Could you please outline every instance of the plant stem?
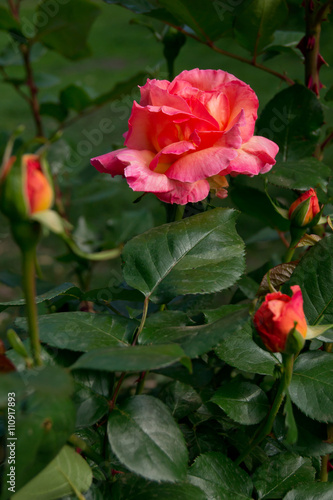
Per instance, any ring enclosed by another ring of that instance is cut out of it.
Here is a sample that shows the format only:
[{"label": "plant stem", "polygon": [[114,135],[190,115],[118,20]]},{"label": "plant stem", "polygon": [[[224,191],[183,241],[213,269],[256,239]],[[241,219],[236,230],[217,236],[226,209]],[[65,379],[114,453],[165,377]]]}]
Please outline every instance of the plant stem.
[{"label": "plant stem", "polygon": [[[146,297],[144,301],[143,310],[141,321],[139,326],[135,334],[131,346],[135,346],[141,333],[144,326],[147,315],[149,303],[149,297]],[[126,373],[127,372],[122,372],[119,379],[111,400],[109,403],[110,412],[114,409],[117,398],[120,391],[121,386],[124,380]],[[142,375],[141,373],[140,382],[141,380]],[[143,381],[143,385],[144,385],[144,379]]]},{"label": "plant stem", "polygon": [[145,382],[148,372],[149,371],[145,371],[141,373],[139,378],[136,390],[136,395],[138,395],[142,394],[144,387]]},{"label": "plant stem", "polygon": [[285,396],[287,390],[291,381],[293,369],[294,355],[290,354],[283,354],[283,371],[275,398],[267,417],[259,428],[250,442],[248,447],[240,456],[236,461],[236,465],[240,465],[250,453],[271,431],[274,421]]},{"label": "plant stem", "polygon": [[35,277],[35,246],[24,249],[21,247],[22,257],[23,285],[26,303],[26,308],[28,323],[31,348],[33,360],[36,366],[42,366],[41,349],[39,337],[38,324],[37,307],[35,301],[36,292]]},{"label": "plant stem", "polygon": [[182,219],[184,214],[185,208],[186,205],[177,205],[177,207],[174,220],[177,221],[183,220]]},{"label": "plant stem", "polygon": [[205,45],[206,45],[216,52],[228,57],[235,59],[246,64],[248,64],[263,71],[267,72],[275,76],[284,81],[290,85],[294,85],[294,81],[291,78],[268,67],[256,62],[256,60],[250,60],[236,54],[231,53],[222,49],[218,47],[210,40],[203,40],[193,34],[188,32],[184,29],[171,23],[166,23],[168,24],[187,36],[188,36]]},{"label": "plant stem", "polygon": [[24,44],[20,44],[20,49],[23,59],[26,72],[26,84],[30,91],[31,97],[29,101],[32,112],[34,118],[36,129],[36,135],[40,137],[44,137],[43,129],[42,124],[40,113],[40,109],[39,102],[37,97],[38,89],[35,83],[34,78],[33,72],[30,59],[30,47]]},{"label": "plant stem", "polygon": [[[329,452],[328,454],[325,455],[321,457],[321,461],[320,480],[322,482],[327,482],[328,480],[328,464],[330,456]],[[327,424],[327,442],[332,444],[333,440],[333,425],[331,424]],[[332,348],[333,344],[331,343],[325,343],[324,346],[325,352],[332,352]]]},{"label": "plant stem", "polygon": [[321,457],[321,462],[320,477],[320,481],[323,482],[327,482],[328,480],[328,468],[329,454],[328,454]]},{"label": "plant stem", "polygon": [[109,404],[110,412],[113,410],[118,396],[120,389],[126,374],[126,372],[122,372],[119,379],[116,387],[111,400]]},{"label": "plant stem", "polygon": [[294,254],[295,248],[291,243],[286,253],[284,261],[286,263],[290,262],[292,259]]},{"label": "plant stem", "polygon": [[146,297],[144,301],[143,310],[141,321],[139,326],[136,332],[131,345],[134,346],[135,346],[141,333],[145,323],[147,316],[148,309],[149,303],[149,297]]},{"label": "plant stem", "polygon": [[68,442],[77,448],[80,448],[85,455],[90,458],[97,464],[104,463],[105,461],[103,457],[99,455],[81,438],[74,434],[73,434],[69,437]]}]

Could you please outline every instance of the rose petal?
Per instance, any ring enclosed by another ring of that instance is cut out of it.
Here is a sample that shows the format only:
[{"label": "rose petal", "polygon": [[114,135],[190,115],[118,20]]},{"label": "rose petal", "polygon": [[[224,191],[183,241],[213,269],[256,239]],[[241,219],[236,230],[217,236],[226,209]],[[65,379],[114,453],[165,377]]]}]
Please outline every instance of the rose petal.
[{"label": "rose petal", "polygon": [[231,148],[217,147],[213,147],[195,152],[182,157],[169,168],[166,173],[169,178],[185,182],[193,182],[207,178],[218,174],[222,171],[227,169],[231,160],[237,155],[237,151]]},{"label": "rose petal", "polygon": [[178,138],[179,132],[174,121],[177,120],[182,121],[187,120],[191,115],[185,113],[172,108],[163,106],[159,107],[149,106],[143,107],[134,101],[131,115],[129,119],[129,129],[126,136],[125,145],[130,149],[158,151],[163,147],[174,142],[178,142]]},{"label": "rose petal", "polygon": [[193,142],[187,141],[181,141],[169,145],[164,148],[155,156],[150,165],[150,169],[156,171],[157,167],[158,173],[163,173],[169,168],[171,164],[175,162],[179,157],[181,155],[189,152],[195,150],[196,146]]},{"label": "rose petal", "polygon": [[174,108],[179,111],[190,112],[190,109],[185,99],[178,95],[169,93],[168,88],[170,84],[168,81],[148,80],[144,86],[140,88],[141,95],[140,104],[142,106],[152,105],[153,106],[165,106]]},{"label": "rose petal", "polygon": [[127,148],[123,148],[94,158],[90,160],[92,165],[101,173],[110,173],[113,177],[117,175],[124,175],[124,167],[128,164],[122,161],[117,157],[123,152],[128,152]]},{"label": "rose petal", "polygon": [[149,151],[122,150],[120,154],[119,160],[127,164],[124,174],[129,185],[134,191],[152,192],[161,200],[170,203],[185,204],[189,202],[193,202],[200,201],[209,195],[209,183],[205,180],[192,183],[185,183],[179,182],[169,179],[166,175],[152,171],[149,167],[154,154]]},{"label": "rose petal", "polygon": [[195,203],[200,201],[204,199],[208,196],[210,187],[208,181],[203,180],[192,183],[185,183],[173,181],[175,186],[173,190],[166,193],[156,193],[156,196],[162,201],[169,203],[175,203],[180,205],[184,205],[188,203]]},{"label": "rose petal", "polygon": [[244,142],[248,141],[252,136],[254,132],[255,122],[257,118],[257,111],[259,104],[258,99],[254,91],[246,84],[238,80],[235,80],[228,83],[223,89],[223,91],[227,97],[229,102],[230,110],[229,123],[227,129],[231,128],[235,123],[235,121],[242,109],[244,111],[245,121],[241,126],[240,131],[243,141]]},{"label": "rose petal", "polygon": [[257,136],[253,136],[247,143],[243,144],[241,148],[237,150],[238,155],[221,174],[225,175],[228,174],[235,175],[242,174],[252,176],[265,173],[269,171],[275,163],[275,157],[278,151],[278,146],[273,142],[263,137]]},{"label": "rose petal", "polygon": [[169,92],[174,93],[180,80],[190,84],[194,87],[200,90],[205,91],[219,90],[223,86],[227,83],[231,81],[240,81],[233,75],[224,71],[220,70],[200,70],[198,68],[188,71],[186,70],[180,73],[171,83],[169,88]]}]

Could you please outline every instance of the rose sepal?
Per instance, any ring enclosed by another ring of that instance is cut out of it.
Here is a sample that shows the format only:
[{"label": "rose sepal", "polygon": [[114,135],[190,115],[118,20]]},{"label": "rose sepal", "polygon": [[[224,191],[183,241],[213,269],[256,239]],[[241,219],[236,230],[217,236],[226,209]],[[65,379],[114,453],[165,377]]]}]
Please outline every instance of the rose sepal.
[{"label": "rose sepal", "polygon": [[288,211],[288,209],[281,207],[276,204],[271,197],[268,192],[268,182],[266,178],[264,184],[265,192],[266,194],[273,207],[278,214],[282,217],[287,220],[289,220]]},{"label": "rose sepal", "polygon": [[297,329],[297,325],[296,322],[294,328],[290,331],[287,337],[283,353],[286,354],[296,354],[302,350],[304,346],[305,342],[305,339]]},{"label": "rose sepal", "polygon": [[33,361],[30,357],[22,341],[15,331],[13,329],[9,329],[7,332],[7,337],[10,344],[13,349],[16,352],[25,360],[27,366],[30,367],[33,365]]},{"label": "rose sepal", "polygon": [[11,222],[11,229],[12,235],[14,240],[22,251],[30,251],[35,249],[40,239],[41,235],[41,225],[37,221],[33,221],[28,219],[28,220],[19,221]]},{"label": "rose sepal", "polygon": [[44,227],[52,232],[61,236],[65,235],[67,231],[71,230],[72,226],[69,222],[64,219],[54,210],[48,209],[32,214],[31,219],[32,219],[40,223]]},{"label": "rose sepal", "polygon": [[26,172],[21,167],[19,161],[15,161],[10,167],[9,171],[6,174],[2,183],[1,189],[0,208],[4,215],[8,217],[10,221],[14,223],[29,219],[29,204],[27,194],[24,188],[26,180]]},{"label": "rose sepal", "polygon": [[311,339],[319,337],[321,335],[331,328],[333,328],[333,324],[327,324],[323,325],[319,325],[309,326],[308,324],[308,327],[306,335],[306,340],[311,340]]},{"label": "rose sepal", "polygon": [[61,237],[69,247],[74,254],[83,259],[96,261],[107,260],[120,256],[123,247],[118,247],[113,249],[92,253],[87,253],[80,249],[73,239],[70,233],[72,226],[69,222],[64,219],[54,210],[46,210],[44,211],[37,212],[32,215],[32,219],[41,224],[45,228]]}]

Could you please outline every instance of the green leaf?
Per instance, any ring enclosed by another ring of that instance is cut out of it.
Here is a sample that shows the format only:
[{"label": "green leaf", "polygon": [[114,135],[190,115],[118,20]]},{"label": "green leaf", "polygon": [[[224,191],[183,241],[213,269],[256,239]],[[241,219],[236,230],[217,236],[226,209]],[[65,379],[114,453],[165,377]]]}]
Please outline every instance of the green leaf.
[{"label": "green leaf", "polygon": [[304,484],[296,487],[287,493],[283,500],[331,500],[333,496],[333,483],[311,483],[309,484]]},{"label": "green leaf", "polygon": [[217,16],[216,1],[208,0],[204,3],[200,0],[159,0],[158,3],[162,6],[173,16],[178,20],[180,25],[184,24],[192,29],[198,36],[201,40],[205,41],[208,39],[215,40],[223,34],[229,26],[228,20]]},{"label": "green leaf", "polygon": [[139,72],[126,80],[116,83],[114,87],[109,91],[101,95],[96,97],[93,101],[93,105],[98,107],[103,105],[108,102],[123,98],[127,94],[131,94],[137,89],[138,85],[142,85],[146,83],[147,77],[147,72]]},{"label": "green leaf", "polygon": [[254,341],[252,337],[252,330],[251,323],[247,322],[243,327],[235,331],[231,334],[225,337],[219,344],[215,351],[218,357],[230,365],[241,370],[252,373],[257,373],[271,375],[274,373],[274,368],[278,361],[273,355],[259,347]]},{"label": "green leaf", "polygon": [[326,94],[324,98],[325,101],[329,102],[333,100],[333,85],[331,85]]},{"label": "green leaf", "polygon": [[266,176],[267,180],[271,183],[285,188],[292,189],[306,190],[318,187],[326,191],[328,183],[328,179],[331,174],[331,169],[322,162],[312,157],[305,158],[299,159],[297,161],[293,160],[282,162],[278,162]]},{"label": "green leaf", "polygon": [[300,483],[315,479],[315,470],[311,464],[311,459],[302,457],[288,453],[280,453],[272,457],[257,469],[253,476],[254,485],[257,491],[259,500],[268,499],[279,499],[284,495],[292,488],[298,486]]},{"label": "green leaf", "polygon": [[299,356],[295,362],[293,375],[289,390],[291,400],[307,415],[316,420],[323,422],[333,422],[333,355],[320,351],[311,351]]},{"label": "green leaf", "polygon": [[265,136],[277,143],[280,149],[278,156],[277,166],[273,167],[276,172],[281,161],[296,160],[311,156],[315,149],[319,136],[321,127],[324,119],[321,104],[313,92],[301,85],[296,84],[283,90],[274,96],[272,100],[266,105],[257,122],[257,134]]},{"label": "green leaf", "polygon": [[49,116],[55,119],[60,122],[64,121],[68,114],[68,110],[61,105],[60,102],[42,102],[40,106],[40,114],[43,115]]},{"label": "green leaf", "polygon": [[304,303],[304,312],[310,325],[325,324],[333,324],[333,298],[332,294],[333,282],[333,263],[332,259],[333,251],[333,235],[328,235],[307,251],[294,271],[289,281],[282,291],[287,291],[291,285],[299,285],[302,291]]},{"label": "green leaf", "polygon": [[213,377],[213,370],[205,363],[200,359],[193,359],[192,362],[192,374],[184,366],[179,363],[170,367],[158,370],[156,372],[178,381],[196,388],[200,388],[209,384]]},{"label": "green leaf", "polygon": [[206,323],[212,323],[224,317],[229,314],[239,311],[243,311],[248,310],[249,307],[248,304],[233,304],[229,305],[223,305],[215,309],[208,309],[203,311]]},{"label": "green leaf", "polygon": [[[20,374],[24,387],[18,386],[18,393],[16,389],[18,383],[17,376],[6,377],[6,382],[1,387],[1,401],[4,390],[9,389],[9,392],[15,391],[16,406],[15,445],[16,492],[41,471],[55,457],[70,435],[74,431],[75,421],[75,407],[70,398],[73,388],[72,379],[64,369],[54,366],[49,366],[34,370],[29,370]],[[9,498],[12,492],[4,489],[2,500]],[[4,473],[8,473],[11,464],[7,463]],[[7,444],[10,444],[10,435],[8,435]],[[7,387],[8,382],[13,383]]]},{"label": "green leaf", "polygon": [[92,482],[92,473],[91,469],[85,460],[71,447],[66,445],[62,449],[55,459],[38,475],[12,497],[13,500],[56,500],[66,495],[72,495],[73,493],[84,492],[88,490]]},{"label": "green leaf", "polygon": [[208,500],[240,500],[250,500],[252,497],[252,482],[250,478],[241,468],[236,466],[232,460],[220,453],[214,452],[209,452],[199,456],[189,470],[189,474],[188,478],[191,483],[201,488],[205,493]]},{"label": "green leaf", "polygon": [[66,109],[72,109],[77,112],[81,112],[92,104],[92,100],[84,88],[76,84],[72,84],[63,89],[60,93],[60,102],[62,106]]},{"label": "green leaf", "polygon": [[[83,312],[66,312],[39,316],[40,339],[49,345],[57,348],[83,352],[98,348],[113,347],[123,347],[128,346],[137,325],[136,321],[121,317],[108,315]],[[27,321],[21,317],[16,320],[16,325],[21,328],[27,329]]]},{"label": "green leaf", "polygon": [[293,261],[288,263],[280,264],[272,268],[271,268],[269,272],[265,274],[260,284],[260,286],[257,292],[257,296],[260,297],[270,292],[267,278],[269,273],[269,279],[272,286],[277,289],[289,280],[297,265],[297,262]]},{"label": "green leaf", "polygon": [[[141,340],[140,342],[145,344],[150,343],[155,343],[155,340],[159,338],[165,328],[172,327],[180,327],[187,326],[193,323],[185,312],[176,310],[166,310],[162,311],[159,311],[149,316],[146,320],[144,327],[140,336]],[[141,339],[145,339],[144,341]]]},{"label": "green leaf", "polygon": [[235,229],[236,211],[228,209],[217,208],[213,210],[173,223],[162,225],[134,238],[126,244],[123,253],[124,269],[124,277],[129,285],[141,291],[154,302],[166,302],[178,295],[194,293],[204,294],[222,290],[234,284],[241,275],[244,268],[244,244]]},{"label": "green leaf", "polygon": [[74,403],[76,406],[76,428],[88,427],[95,424],[97,422],[109,411],[108,399],[98,394],[82,383],[76,381],[75,388],[75,392],[73,398]]},{"label": "green leaf", "polygon": [[285,423],[287,431],[286,440],[289,444],[294,444],[297,442],[298,436],[298,431],[296,422],[294,417],[292,404],[290,398],[289,393],[287,393],[284,407]]},{"label": "green leaf", "polygon": [[179,24],[179,20],[172,16],[167,10],[160,7],[157,0],[104,0],[106,3],[120,5],[132,11],[137,14],[143,14],[160,20],[175,25]]},{"label": "green leaf", "polygon": [[139,338],[140,344],[165,344],[173,342],[180,344],[187,356],[191,358],[201,355],[215,347],[223,338],[229,335],[234,335],[236,331],[240,329],[242,325],[247,318],[248,313],[246,309],[231,311],[227,309],[224,316],[216,322],[205,325],[191,326],[162,326],[162,328],[156,327],[155,331],[143,331]]},{"label": "green leaf", "polygon": [[125,500],[184,500],[206,500],[206,496],[200,489],[188,483],[164,483],[160,484],[155,482],[147,481],[135,476],[129,479],[121,488],[121,498]]},{"label": "green leaf", "polygon": [[298,438],[296,444],[289,446],[286,444],[290,451],[299,455],[317,457],[331,453],[333,450],[333,443],[327,442],[327,426],[307,417],[299,410],[294,405],[293,410],[298,431]]},{"label": "green leaf", "polygon": [[235,421],[244,425],[253,425],[258,423],[267,415],[269,408],[268,400],[266,394],[257,386],[249,382],[236,380],[227,383],[221,386],[211,399],[213,403],[217,404],[220,408],[224,410],[227,415]]},{"label": "green leaf", "polygon": [[304,33],[300,31],[281,31],[277,30],[274,34],[274,38],[272,42],[267,46],[266,46],[264,50],[269,53],[272,52],[277,53],[281,52],[290,53],[295,53],[298,55],[302,55],[298,51],[297,46],[300,41],[304,35]]},{"label": "green leaf", "polygon": [[288,10],[285,0],[251,0],[246,3],[236,17],[234,28],[237,41],[244,47],[249,50],[252,54],[256,55],[260,53],[266,45],[273,41],[273,34],[276,29],[282,25],[288,14]]},{"label": "green leaf", "polygon": [[79,359],[71,368],[73,370],[85,368],[109,371],[143,371],[162,368],[177,362],[181,362],[190,369],[190,361],[186,356],[185,352],[176,344],[164,344],[160,346],[156,345],[146,345],[132,346],[125,348],[106,348],[93,350],[83,355]]},{"label": "green leaf", "polygon": [[[35,39],[42,43],[47,47],[70,59],[78,59],[89,55],[89,49],[87,45],[87,41],[90,29],[100,10],[96,4],[89,0],[77,0],[75,3],[69,2],[51,5],[48,0],[44,0],[38,7],[37,11],[40,18],[45,20],[37,30]],[[75,23],[72,22],[75,18]]]},{"label": "green leaf", "polygon": [[178,420],[183,418],[197,409],[202,405],[202,401],[200,396],[191,386],[177,381],[169,384],[162,390],[160,397],[169,408],[174,418]]},{"label": "green leaf", "polygon": [[[76,286],[71,283],[66,282],[36,297],[35,299],[36,305],[52,299],[56,297],[61,296],[68,297],[68,299],[72,298],[79,298],[81,294],[80,290]],[[25,305],[25,299],[20,299],[7,302],[0,302],[0,312],[8,307],[14,307],[21,306]]]},{"label": "green leaf", "polygon": [[279,214],[275,210],[265,193],[257,189],[242,185],[238,185],[230,190],[230,195],[232,200],[241,211],[246,214],[256,218],[267,225],[273,228],[277,228],[282,231],[287,231],[290,225],[289,221],[287,221]]},{"label": "green leaf", "polygon": [[166,406],[156,398],[144,395],[131,397],[118,408],[114,409],[109,418],[108,425],[108,435],[110,444],[118,459],[131,471],[148,479],[156,481],[166,481],[173,482],[185,480],[186,475],[188,455],[183,436]]}]

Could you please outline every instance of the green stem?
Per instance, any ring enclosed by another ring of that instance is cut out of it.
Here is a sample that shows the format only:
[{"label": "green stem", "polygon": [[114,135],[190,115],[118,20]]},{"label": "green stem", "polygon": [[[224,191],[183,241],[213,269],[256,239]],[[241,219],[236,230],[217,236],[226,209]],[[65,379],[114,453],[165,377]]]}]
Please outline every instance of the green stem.
[{"label": "green stem", "polygon": [[176,213],[175,215],[175,219],[173,220],[177,221],[182,220],[184,214],[185,208],[186,205],[177,205]]},{"label": "green stem", "polygon": [[35,366],[42,366],[41,351],[41,347],[39,337],[37,308],[35,300],[36,295],[35,272],[35,246],[27,248],[21,248],[22,254],[23,285],[25,297],[30,340],[32,355]]},{"label": "green stem", "polygon": [[271,431],[277,414],[282,403],[291,380],[293,369],[294,355],[290,354],[283,354],[283,371],[275,398],[267,417],[259,428],[250,442],[248,447],[240,456],[236,461],[236,465],[240,465],[250,453]]},{"label": "green stem", "polygon": [[[135,334],[131,346],[135,346],[141,333],[144,326],[147,315],[149,303],[149,297],[146,297],[144,301],[143,310],[143,312],[140,324]],[[124,380],[126,373],[127,372],[122,372],[119,379],[111,400],[109,403],[109,409],[110,412],[114,409],[120,390],[122,384]],[[144,379],[143,381],[143,385],[144,385]],[[140,380],[141,382],[141,378],[140,376]],[[143,391],[143,386],[142,388]]]},{"label": "green stem", "polygon": [[138,395],[142,394],[144,388],[145,382],[148,372],[149,371],[145,371],[141,373],[139,379],[136,390],[136,395]]},{"label": "green stem", "polygon": [[85,455],[93,460],[96,464],[105,463],[105,459],[101,456],[96,453],[83,439],[74,434],[72,434],[67,441],[75,447],[80,448]]},{"label": "green stem", "polygon": [[295,247],[290,244],[290,245],[286,253],[284,261],[286,263],[290,262],[292,259],[295,251]]},{"label": "green stem", "polygon": [[143,310],[141,321],[139,326],[136,332],[131,345],[133,346],[136,345],[136,344],[144,326],[147,316],[148,309],[149,303],[149,297],[146,297],[144,301]]},{"label": "green stem", "polygon": [[328,468],[329,454],[328,454],[321,457],[321,464],[320,477],[320,481],[323,482],[327,482],[328,480]]}]

